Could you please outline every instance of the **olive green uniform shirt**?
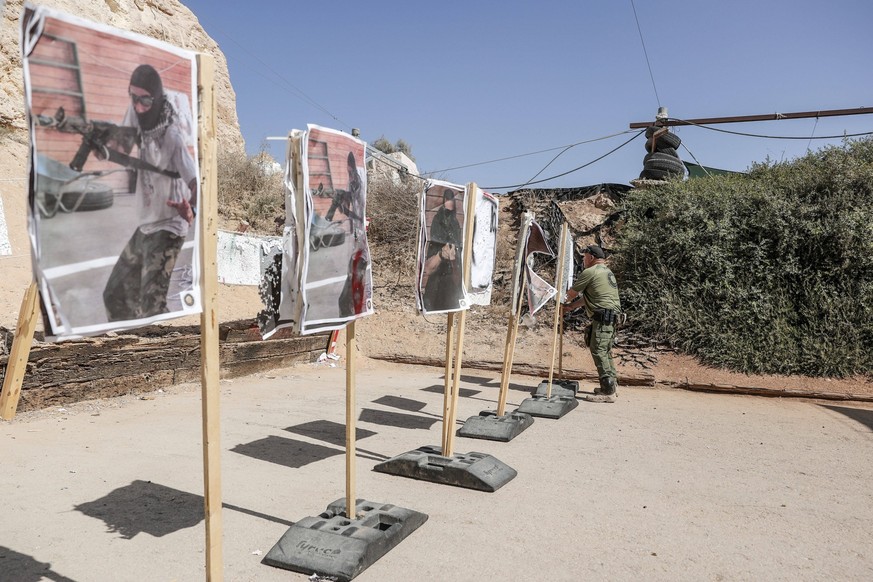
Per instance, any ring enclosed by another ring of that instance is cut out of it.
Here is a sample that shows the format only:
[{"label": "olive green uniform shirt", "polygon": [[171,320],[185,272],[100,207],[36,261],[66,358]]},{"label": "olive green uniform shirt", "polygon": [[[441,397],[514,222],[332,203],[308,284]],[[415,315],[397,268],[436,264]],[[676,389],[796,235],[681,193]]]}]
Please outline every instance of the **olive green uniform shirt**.
[{"label": "olive green uniform shirt", "polygon": [[594,310],[607,309],[620,312],[621,308],[617,283],[614,275],[605,264],[595,264],[583,271],[571,288],[584,297],[587,314],[590,318]]}]

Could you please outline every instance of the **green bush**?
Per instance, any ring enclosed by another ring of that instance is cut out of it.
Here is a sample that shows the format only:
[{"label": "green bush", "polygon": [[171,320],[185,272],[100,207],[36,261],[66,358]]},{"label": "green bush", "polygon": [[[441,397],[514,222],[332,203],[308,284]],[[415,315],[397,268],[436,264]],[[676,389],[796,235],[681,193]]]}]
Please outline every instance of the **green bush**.
[{"label": "green bush", "polygon": [[625,220],[619,228],[614,267],[620,282],[623,305],[628,312],[634,329],[664,341],[711,364],[750,373],[771,373],[841,376],[873,373],[873,184],[873,140],[867,139],[830,147],[790,162],[753,165],[748,175],[732,175],[673,182],[657,188],[632,190],[624,203]]}]

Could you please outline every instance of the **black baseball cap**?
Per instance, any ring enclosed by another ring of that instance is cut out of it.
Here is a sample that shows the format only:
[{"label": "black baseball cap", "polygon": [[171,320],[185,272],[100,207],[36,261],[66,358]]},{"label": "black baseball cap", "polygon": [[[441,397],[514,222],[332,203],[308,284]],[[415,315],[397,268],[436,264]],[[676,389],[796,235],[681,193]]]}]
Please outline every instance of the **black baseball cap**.
[{"label": "black baseball cap", "polygon": [[605,259],[605,254],[603,250],[600,246],[596,245],[589,245],[581,252],[584,254],[590,254],[598,259]]}]

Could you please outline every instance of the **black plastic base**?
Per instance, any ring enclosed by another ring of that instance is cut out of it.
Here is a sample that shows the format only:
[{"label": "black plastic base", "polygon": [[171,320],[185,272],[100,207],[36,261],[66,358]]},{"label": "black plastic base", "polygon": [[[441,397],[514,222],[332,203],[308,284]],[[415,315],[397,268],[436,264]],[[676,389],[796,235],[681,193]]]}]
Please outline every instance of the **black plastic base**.
[{"label": "black plastic base", "polygon": [[333,578],[341,582],[353,579],[422,525],[429,518],[426,514],[388,504],[375,503],[360,499],[356,500],[356,518],[346,518],[346,499],[340,499],[330,504],[325,512],[316,517],[307,517],[292,525],[261,561],[269,565],[306,574],[316,574]]},{"label": "black plastic base", "polygon": [[494,457],[483,453],[471,452],[466,454],[456,453],[451,457],[442,456],[441,448],[436,446],[424,446],[417,449],[397,456],[374,466],[374,471],[427,481],[490,492],[494,492],[516,476],[517,472]]},{"label": "black plastic base", "polygon": [[[575,380],[552,380],[551,396],[556,396],[575,397],[579,389],[579,383]],[[548,380],[543,380],[531,393],[532,396],[546,396],[548,389]]]},{"label": "black plastic base", "polygon": [[553,419],[559,419],[578,406],[578,403],[575,397],[570,397],[554,396],[547,398],[544,396],[536,396],[523,400],[516,412],[529,414],[535,417],[541,417]]},{"label": "black plastic base", "polygon": [[455,434],[462,437],[508,442],[525,430],[533,423],[534,419],[528,414],[513,412],[498,417],[495,411],[483,411],[477,416],[470,417]]}]

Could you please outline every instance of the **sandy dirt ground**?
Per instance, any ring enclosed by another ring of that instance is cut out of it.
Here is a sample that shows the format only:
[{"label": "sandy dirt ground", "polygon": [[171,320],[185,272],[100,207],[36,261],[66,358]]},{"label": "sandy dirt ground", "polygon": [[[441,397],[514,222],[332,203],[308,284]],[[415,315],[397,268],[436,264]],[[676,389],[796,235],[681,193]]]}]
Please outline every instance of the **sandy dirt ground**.
[{"label": "sandy dirt ground", "polygon": [[[623,387],[615,404],[584,403],[560,420],[540,419],[510,443],[458,438],[455,451],[490,453],[519,472],[516,478],[492,494],[372,472],[375,462],[440,440],[443,379],[438,368],[395,365],[363,360],[357,378],[357,497],[407,507],[430,515],[425,524],[357,578],[363,582],[381,580],[855,580],[873,580],[869,533],[873,521],[872,466],[873,409],[870,405],[704,394],[667,389]],[[148,395],[78,403],[64,408],[21,413],[14,421],[0,423],[3,453],[0,483],[5,508],[0,528],[0,579],[12,581],[187,581],[205,579],[200,387],[187,385]],[[308,577],[261,564],[264,555],[295,520],[316,515],[345,494],[344,445],[345,359],[335,364],[309,364],[221,383],[221,453],[224,580],[234,581],[303,581]],[[465,372],[458,415],[460,421],[496,405],[499,381],[496,372]],[[518,405],[538,379],[513,375],[509,393],[509,406]]]}]

